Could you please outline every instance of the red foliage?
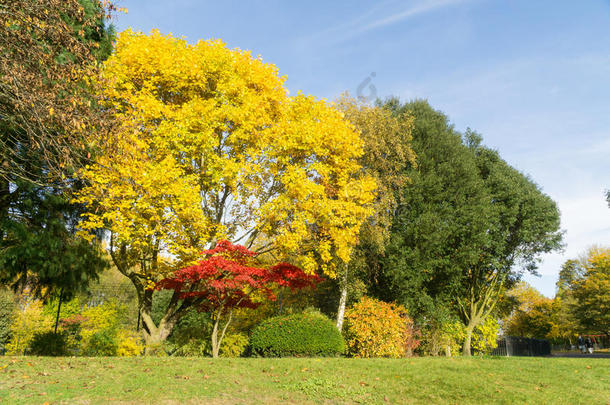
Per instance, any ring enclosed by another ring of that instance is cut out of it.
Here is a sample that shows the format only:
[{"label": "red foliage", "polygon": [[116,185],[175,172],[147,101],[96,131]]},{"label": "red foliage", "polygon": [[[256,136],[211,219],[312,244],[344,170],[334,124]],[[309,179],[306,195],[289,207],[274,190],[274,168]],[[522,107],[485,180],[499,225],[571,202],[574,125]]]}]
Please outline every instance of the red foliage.
[{"label": "red foliage", "polygon": [[84,322],[88,320],[89,319],[79,314],[78,314],[62,319],[59,322],[62,328],[67,329],[78,329],[81,325]]},{"label": "red foliage", "polygon": [[213,310],[221,307],[225,309],[239,307],[255,308],[259,304],[252,300],[251,294],[255,291],[272,300],[276,298],[272,288],[276,286],[298,289],[314,285],[322,279],[316,275],[308,275],[296,266],[286,263],[280,263],[268,268],[254,266],[255,253],[240,245],[234,245],[225,240],[218,242],[215,248],[201,252],[206,257],[195,265],[178,270],[172,277],[161,280],[156,286],[157,290],[166,289],[175,291],[180,299],[198,299],[200,310]]}]

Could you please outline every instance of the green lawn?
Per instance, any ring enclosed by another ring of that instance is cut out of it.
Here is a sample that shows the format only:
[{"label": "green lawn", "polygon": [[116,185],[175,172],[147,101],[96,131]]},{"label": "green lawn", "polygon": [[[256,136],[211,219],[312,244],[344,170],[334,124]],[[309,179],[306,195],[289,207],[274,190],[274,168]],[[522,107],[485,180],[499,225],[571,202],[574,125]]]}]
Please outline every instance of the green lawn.
[{"label": "green lawn", "polygon": [[53,358],[0,356],[0,404],[35,403],[104,403],[111,402],[134,403],[207,403],[216,404],[249,403],[452,403],[610,404],[610,359],[530,358],[417,358],[396,360],[386,359],[305,358],[295,359],[227,359],[189,358]]}]

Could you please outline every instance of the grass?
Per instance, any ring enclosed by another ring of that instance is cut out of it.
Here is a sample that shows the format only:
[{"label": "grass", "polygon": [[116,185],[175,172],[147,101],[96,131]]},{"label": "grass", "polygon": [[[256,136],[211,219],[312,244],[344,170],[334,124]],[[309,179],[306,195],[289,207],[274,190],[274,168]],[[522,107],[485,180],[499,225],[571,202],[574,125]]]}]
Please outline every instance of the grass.
[{"label": "grass", "polygon": [[12,357],[0,357],[0,404],[43,404],[68,403],[97,404],[116,402],[133,404],[158,403],[224,404],[243,403],[426,403],[575,404],[579,403],[610,404],[610,359],[532,358],[470,358],[354,359],[338,358],[254,359],[162,358],[145,357],[133,358],[68,358]]}]

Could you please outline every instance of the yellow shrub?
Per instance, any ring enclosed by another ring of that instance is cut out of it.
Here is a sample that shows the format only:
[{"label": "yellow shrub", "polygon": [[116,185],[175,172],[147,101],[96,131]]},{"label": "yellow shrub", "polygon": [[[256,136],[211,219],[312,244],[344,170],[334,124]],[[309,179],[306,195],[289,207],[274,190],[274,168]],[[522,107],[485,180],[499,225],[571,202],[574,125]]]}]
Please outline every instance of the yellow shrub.
[{"label": "yellow shrub", "polygon": [[223,338],[220,349],[220,353],[221,357],[240,357],[248,344],[249,340],[248,336],[241,333],[236,333],[234,334],[228,334]]},{"label": "yellow shrub", "polygon": [[16,313],[11,327],[12,337],[10,342],[6,347],[8,355],[20,355],[24,354],[36,333],[46,332],[52,330],[53,322],[52,318],[44,316],[42,301],[27,299],[22,308]]},{"label": "yellow shrub", "polygon": [[87,306],[82,310],[81,315],[86,318],[82,325],[81,335],[83,339],[83,343],[85,343],[96,333],[104,330],[115,329],[118,325],[118,311],[115,304],[107,302],[102,305],[91,307]]},{"label": "yellow shrub", "polygon": [[473,332],[471,345],[473,349],[480,353],[485,353],[497,347],[497,337],[499,329],[499,325],[496,318],[492,316],[488,316],[484,322],[476,327]]},{"label": "yellow shrub", "polygon": [[125,330],[121,330],[117,332],[118,343],[117,356],[127,357],[138,356],[142,354],[144,347],[142,340],[137,334]]}]

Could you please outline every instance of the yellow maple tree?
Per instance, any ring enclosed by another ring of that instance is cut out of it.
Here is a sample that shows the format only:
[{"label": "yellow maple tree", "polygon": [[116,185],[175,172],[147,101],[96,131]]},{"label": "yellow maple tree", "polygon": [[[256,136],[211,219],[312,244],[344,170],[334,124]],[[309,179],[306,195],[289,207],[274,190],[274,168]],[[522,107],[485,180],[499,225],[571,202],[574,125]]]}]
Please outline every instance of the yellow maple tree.
[{"label": "yellow maple tree", "polygon": [[337,261],[348,261],[362,223],[370,213],[376,182],[364,173],[358,161],[363,152],[358,132],[333,105],[306,95],[289,96],[276,67],[245,51],[228,48],[219,40],[200,41],[192,46],[183,39],[153,31],[146,35],[128,30],[118,36],[115,52],[106,62],[98,83],[104,99],[120,125],[99,155],[98,161],[80,173],[88,184],[75,199],[90,209],[82,225],[82,233],[91,235],[101,228],[110,231],[110,250],[117,268],[132,280],[138,292],[141,313],[151,341],[163,341],[189,304],[172,299],[162,320],[157,326],[150,317],[152,294],[148,287],[166,273],[193,261],[202,250],[211,247],[220,239],[227,239],[280,260],[288,260],[309,272],[319,271],[333,278]]}]

